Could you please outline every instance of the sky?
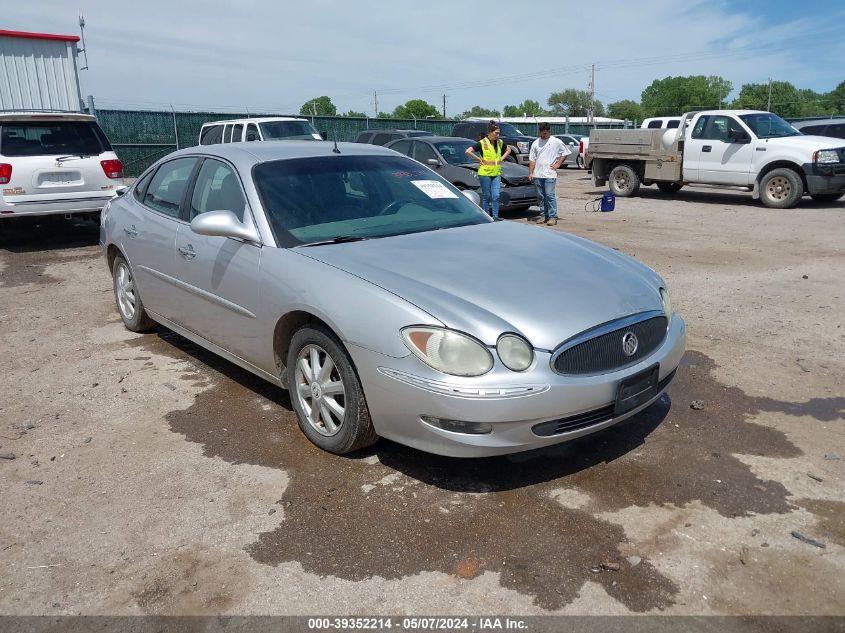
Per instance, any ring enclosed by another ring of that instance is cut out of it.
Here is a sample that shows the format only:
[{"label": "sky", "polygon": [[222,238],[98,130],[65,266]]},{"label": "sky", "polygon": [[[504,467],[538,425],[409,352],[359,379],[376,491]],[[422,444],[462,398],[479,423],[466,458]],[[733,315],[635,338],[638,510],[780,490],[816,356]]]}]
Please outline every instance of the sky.
[{"label": "sky", "polygon": [[845,1],[833,0],[604,0],[599,2],[487,0],[483,2],[380,0],[239,1],[151,0],[129,4],[102,0],[34,0],[10,4],[3,12],[3,29],[78,35],[78,13],[84,13],[88,68],[80,73],[83,96],[92,94],[98,108],[202,110],[237,112],[298,113],[303,102],[327,94],[341,113],[352,110],[374,115],[376,93],[379,111],[389,111],[411,99],[422,98],[442,111],[444,93],[447,116],[455,116],[475,105],[496,109],[531,98],[545,106],[550,93],[568,88],[587,89],[594,64],[596,97],[605,104],[624,99],[639,101],[642,92],[653,80],[678,75],[720,75],[733,83],[735,97],[744,83],[766,83],[771,78],[824,93],[845,79]]}]

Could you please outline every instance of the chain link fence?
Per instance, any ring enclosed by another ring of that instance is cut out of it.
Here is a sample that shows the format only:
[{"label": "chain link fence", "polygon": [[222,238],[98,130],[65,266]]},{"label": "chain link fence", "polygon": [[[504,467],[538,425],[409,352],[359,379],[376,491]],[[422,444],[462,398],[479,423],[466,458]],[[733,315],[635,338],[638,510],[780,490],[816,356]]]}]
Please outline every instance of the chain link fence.
[{"label": "chain link fence", "polygon": [[[201,127],[204,123],[213,121],[266,116],[291,116],[271,113],[234,113],[155,111],[102,109],[96,111],[97,118],[118,156],[123,163],[125,176],[136,177],[156,160],[177,149],[197,145]],[[443,119],[412,119],[329,117],[307,117],[320,132],[325,132],[329,140],[354,141],[360,132],[367,129],[415,129],[426,130],[438,135],[450,136],[455,120]],[[538,122],[514,124],[528,136],[538,136]],[[590,125],[569,124],[568,133],[576,134],[589,134]],[[566,124],[551,124],[552,134],[567,133],[567,128]],[[596,127],[622,127],[621,124],[601,124]]]}]

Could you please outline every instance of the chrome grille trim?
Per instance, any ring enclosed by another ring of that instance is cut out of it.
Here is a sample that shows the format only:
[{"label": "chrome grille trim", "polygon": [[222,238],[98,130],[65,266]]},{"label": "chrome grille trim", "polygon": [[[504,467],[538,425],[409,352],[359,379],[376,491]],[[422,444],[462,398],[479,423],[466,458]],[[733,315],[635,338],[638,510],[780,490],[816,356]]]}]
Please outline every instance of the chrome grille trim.
[{"label": "chrome grille trim", "polygon": [[[605,373],[618,370],[637,363],[654,351],[663,342],[668,331],[669,320],[663,310],[652,310],[629,316],[606,323],[581,333],[567,340],[554,350],[550,359],[550,367],[556,373],[564,375],[584,375]],[[644,340],[641,348],[632,357],[625,357],[621,352],[621,338],[619,342],[619,354],[597,339],[618,333],[621,337],[627,329],[643,330],[655,340]],[[598,358],[575,358],[571,361],[566,357],[593,355],[597,351],[603,355]],[[591,350],[591,343],[593,347],[599,346],[598,350]],[[653,324],[644,323],[653,320]],[[657,325],[660,331],[654,330]]]}]

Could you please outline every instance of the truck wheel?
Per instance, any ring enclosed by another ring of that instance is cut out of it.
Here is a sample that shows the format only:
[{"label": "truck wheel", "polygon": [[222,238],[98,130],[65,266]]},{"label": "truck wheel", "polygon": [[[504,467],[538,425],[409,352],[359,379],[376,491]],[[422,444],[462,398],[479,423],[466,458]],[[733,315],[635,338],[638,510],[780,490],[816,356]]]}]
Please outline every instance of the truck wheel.
[{"label": "truck wheel", "polygon": [[812,199],[818,202],[832,202],[838,200],[844,196],[845,196],[845,193],[833,193],[829,194],[819,194],[811,195]]},{"label": "truck wheel", "polygon": [[798,204],[803,194],[803,183],[801,178],[794,170],[786,168],[772,170],[766,174],[761,181],[759,189],[761,202],[767,207],[782,209],[793,208]]},{"label": "truck wheel", "polygon": [[640,184],[640,179],[636,172],[628,165],[618,165],[611,170],[608,180],[609,189],[617,196],[622,197],[629,197],[635,194],[639,190]]},{"label": "truck wheel", "polygon": [[672,194],[677,192],[681,189],[683,185],[673,182],[658,182],[657,186],[660,191],[664,193]]}]

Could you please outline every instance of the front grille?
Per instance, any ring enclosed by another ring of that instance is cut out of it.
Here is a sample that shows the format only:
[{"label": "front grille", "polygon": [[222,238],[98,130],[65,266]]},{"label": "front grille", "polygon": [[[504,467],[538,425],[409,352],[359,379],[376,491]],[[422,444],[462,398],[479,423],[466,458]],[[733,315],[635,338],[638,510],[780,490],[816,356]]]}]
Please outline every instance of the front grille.
[{"label": "front grille", "polygon": [[505,180],[511,186],[523,186],[531,184],[531,182],[526,175],[526,177],[510,177]]},{"label": "front grille", "polygon": [[[604,407],[573,416],[541,423],[534,426],[532,430],[535,435],[545,437],[571,432],[591,427],[611,420],[614,416],[615,403]],[[665,389],[674,377],[677,371],[673,371],[658,383],[657,393]]]},{"label": "front grille", "polygon": [[[665,315],[660,315],[627,325],[596,336],[566,349],[554,358],[553,367],[557,373],[570,375],[603,373],[620,369],[635,364],[653,352],[663,340],[667,332],[667,319]],[[622,337],[631,331],[637,337],[638,345],[635,353],[629,357],[623,352]]]}]

